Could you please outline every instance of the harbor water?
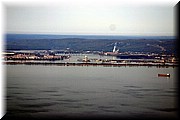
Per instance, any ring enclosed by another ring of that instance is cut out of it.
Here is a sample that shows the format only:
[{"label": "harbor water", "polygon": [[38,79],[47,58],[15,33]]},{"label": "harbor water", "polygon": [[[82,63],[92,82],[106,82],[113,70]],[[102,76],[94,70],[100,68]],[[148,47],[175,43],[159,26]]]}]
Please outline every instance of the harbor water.
[{"label": "harbor water", "polygon": [[[90,66],[54,66],[32,65],[6,65],[6,90],[7,114],[12,117],[24,116],[34,118],[49,116],[84,117],[107,117],[124,117],[133,118],[144,117],[177,118],[177,84],[176,67],[161,68],[144,66],[130,67],[126,66],[118,67]],[[169,73],[171,77],[158,77],[158,73]]]}]

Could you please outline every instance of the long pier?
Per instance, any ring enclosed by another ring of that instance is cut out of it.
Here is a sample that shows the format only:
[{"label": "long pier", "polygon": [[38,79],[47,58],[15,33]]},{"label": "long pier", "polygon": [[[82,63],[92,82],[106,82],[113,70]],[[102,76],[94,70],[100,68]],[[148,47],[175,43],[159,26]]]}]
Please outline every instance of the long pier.
[{"label": "long pier", "polygon": [[12,62],[6,61],[2,63],[5,63],[3,64],[12,65],[17,65],[21,64],[26,65],[49,65],[64,66],[98,66],[113,67],[128,66],[147,66],[151,67],[149,66],[164,67],[176,67],[179,65],[175,64],[171,64],[159,63],[100,63],[84,62],[63,62],[59,63],[49,62],[38,62],[22,61],[19,62],[15,61],[17,62],[11,61]]}]

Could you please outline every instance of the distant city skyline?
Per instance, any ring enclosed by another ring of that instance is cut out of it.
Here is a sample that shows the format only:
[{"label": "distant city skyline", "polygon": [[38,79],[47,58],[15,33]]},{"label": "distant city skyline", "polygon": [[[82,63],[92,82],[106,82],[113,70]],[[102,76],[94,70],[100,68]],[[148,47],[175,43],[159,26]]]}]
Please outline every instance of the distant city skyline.
[{"label": "distant city skyline", "polygon": [[176,14],[173,6],[163,5],[135,5],[137,6],[129,5],[123,5],[119,3],[105,4],[97,4],[90,2],[88,3],[81,3],[77,4],[69,3],[70,4],[65,3],[57,5],[52,6],[34,5],[35,6],[27,5],[6,5],[6,20],[5,18],[6,23],[5,32],[8,33],[28,33],[32,34],[36,33],[45,34],[53,34],[76,35],[129,35],[152,36],[175,36],[175,16]]}]

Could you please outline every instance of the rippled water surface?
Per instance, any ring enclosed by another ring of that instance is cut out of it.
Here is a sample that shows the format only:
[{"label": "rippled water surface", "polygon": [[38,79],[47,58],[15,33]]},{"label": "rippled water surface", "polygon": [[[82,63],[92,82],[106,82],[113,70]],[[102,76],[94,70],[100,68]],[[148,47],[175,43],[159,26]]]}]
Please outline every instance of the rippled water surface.
[{"label": "rippled water surface", "polygon": [[[125,116],[132,117],[145,116],[176,117],[177,107],[176,103],[177,99],[177,93],[176,68],[171,67],[167,68],[147,67],[109,67],[97,66],[99,67],[91,66],[62,66],[20,65],[7,65],[6,69],[7,71],[7,112],[12,116],[19,116],[23,115],[36,117],[48,115],[57,116],[102,116]],[[170,78],[157,76],[158,73],[169,73],[171,74]]]}]

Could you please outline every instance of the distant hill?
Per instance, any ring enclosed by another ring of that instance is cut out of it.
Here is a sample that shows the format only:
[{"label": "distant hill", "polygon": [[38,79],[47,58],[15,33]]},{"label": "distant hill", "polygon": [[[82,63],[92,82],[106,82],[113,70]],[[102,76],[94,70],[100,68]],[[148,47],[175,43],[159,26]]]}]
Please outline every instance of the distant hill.
[{"label": "distant hill", "polygon": [[176,41],[174,37],[169,36],[150,36],[148,37],[142,36],[97,36],[69,35],[40,35],[12,34],[8,34],[7,33],[5,42],[7,51],[8,50],[40,50],[44,49],[49,50],[63,50],[67,48],[70,48],[71,50],[78,51],[112,51],[115,42],[117,42],[117,46],[120,50],[121,52],[125,52],[129,51],[134,52],[147,52],[152,53],[152,52],[156,53],[160,53],[163,51],[168,54],[176,54]]}]

